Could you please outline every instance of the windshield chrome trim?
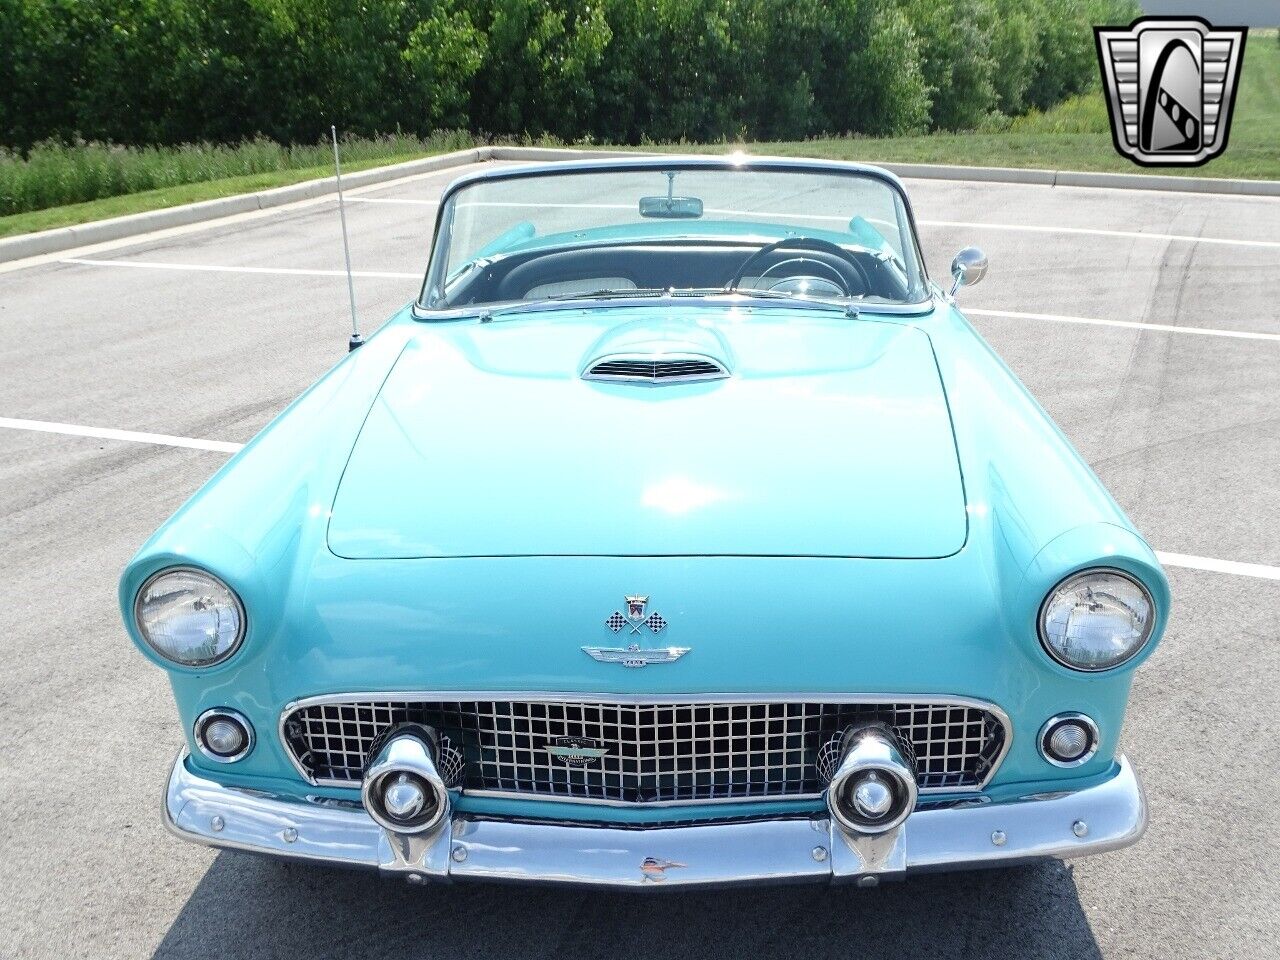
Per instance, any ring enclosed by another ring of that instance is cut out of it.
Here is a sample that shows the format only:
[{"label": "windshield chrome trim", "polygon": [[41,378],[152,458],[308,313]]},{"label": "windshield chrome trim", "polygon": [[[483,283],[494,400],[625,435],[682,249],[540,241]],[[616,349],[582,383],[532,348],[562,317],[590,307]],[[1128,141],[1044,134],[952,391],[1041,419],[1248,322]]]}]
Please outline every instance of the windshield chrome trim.
[{"label": "windshield chrome trim", "polygon": [[632,157],[605,156],[598,159],[593,158],[532,163],[517,163],[491,169],[474,170],[458,177],[449,184],[441,198],[442,205],[457,189],[484,181],[563,173],[606,172],[645,169],[700,168],[746,170],[792,170],[800,172],[831,172],[846,175],[868,175],[881,179],[902,191],[901,180],[886,168],[856,162],[813,158],[723,154],[638,154]]},{"label": "windshield chrome trim", "polygon": [[[666,154],[619,158],[615,157],[534,164],[522,164],[472,172],[457,178],[448,185],[439,198],[430,255],[419,293],[414,302],[414,319],[432,319],[455,309],[434,310],[425,305],[428,284],[434,273],[446,213],[452,210],[450,201],[456,193],[477,183],[544,176],[559,176],[577,173],[606,173],[653,169],[719,169],[733,171],[769,171],[806,173],[825,172],[845,176],[860,176],[879,180],[897,193],[903,205],[910,231],[910,238],[925,291],[930,290],[932,283],[919,241],[919,233],[911,201],[898,177],[884,168],[845,161],[738,155],[699,156],[693,155]],[[914,307],[920,303],[896,305]],[[420,316],[418,311],[435,316]]]},{"label": "windshield chrome trim", "polygon": [[913,303],[894,303],[851,301],[827,301],[803,298],[767,298],[741,293],[694,296],[665,296],[593,298],[589,297],[567,300],[510,301],[500,303],[463,306],[432,310],[415,303],[410,306],[414,320],[429,322],[475,320],[486,323],[507,317],[535,313],[645,307],[671,308],[686,307],[732,309],[798,309],[847,315],[851,306],[859,315],[922,316],[932,312],[940,303],[933,297]]}]

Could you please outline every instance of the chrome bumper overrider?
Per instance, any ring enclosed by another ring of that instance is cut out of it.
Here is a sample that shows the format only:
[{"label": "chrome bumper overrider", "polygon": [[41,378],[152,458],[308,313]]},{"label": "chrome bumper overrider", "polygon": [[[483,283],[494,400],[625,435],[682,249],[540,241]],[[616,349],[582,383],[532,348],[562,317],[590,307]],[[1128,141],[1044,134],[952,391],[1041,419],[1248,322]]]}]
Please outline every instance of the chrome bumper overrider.
[{"label": "chrome bumper overrider", "polygon": [[568,883],[628,887],[824,881],[870,885],[911,872],[1012,865],[1045,857],[1070,858],[1126,847],[1142,836],[1148,818],[1139,779],[1122,756],[1116,774],[1104,783],[1074,792],[1031,796],[1014,801],[914,811],[899,828],[877,837],[846,834],[824,813],[811,818],[744,821],[643,830],[468,818],[458,812],[430,836],[403,836],[383,830],[359,806],[306,801],[224,786],[188,770],[184,751],[174,765],[163,800],[164,824],[179,837],[208,845],[403,874],[411,881],[462,879]]}]

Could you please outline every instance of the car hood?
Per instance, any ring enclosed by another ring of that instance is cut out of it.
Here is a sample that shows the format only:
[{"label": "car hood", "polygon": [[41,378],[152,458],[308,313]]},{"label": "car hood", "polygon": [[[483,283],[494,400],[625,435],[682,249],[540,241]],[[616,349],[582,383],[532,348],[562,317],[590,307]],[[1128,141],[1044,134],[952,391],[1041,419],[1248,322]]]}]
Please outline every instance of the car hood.
[{"label": "car hood", "polygon": [[[964,492],[947,403],[928,335],[907,323],[805,311],[690,308],[683,314],[638,308],[557,313],[478,325],[426,327],[410,341],[391,370],[358,435],[332,505],[327,541],[334,554],[351,559],[558,555],[641,556],[793,556],[937,558],[960,550],[968,531]],[[602,358],[676,354],[701,356],[723,366],[730,376],[709,382],[642,385],[583,379],[582,373]]]}]

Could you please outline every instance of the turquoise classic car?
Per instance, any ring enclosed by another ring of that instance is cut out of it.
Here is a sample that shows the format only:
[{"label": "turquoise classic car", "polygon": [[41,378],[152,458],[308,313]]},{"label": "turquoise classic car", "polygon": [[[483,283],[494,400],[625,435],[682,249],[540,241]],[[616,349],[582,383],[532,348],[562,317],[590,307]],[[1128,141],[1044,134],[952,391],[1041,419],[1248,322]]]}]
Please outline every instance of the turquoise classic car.
[{"label": "turquoise classic car", "polygon": [[125,570],[118,590],[126,627],[142,653],[168,672],[186,737],[163,794],[164,821],[178,837],[216,846],[381,870],[414,882],[458,879],[540,881],[633,887],[811,880],[872,885],[916,871],[984,867],[1109,851],[1137,841],[1147,823],[1142,788],[1118,746],[1131,679],[1164,630],[1170,594],[1155,555],[1066,439],[954,305],[954,294],[987,270],[978,250],[961,251],[945,291],[927,277],[903,185],[876,167],[795,160],[661,157],[498,168],[455,181],[443,195],[422,294],[319,380],[225,466],[147,542]]}]

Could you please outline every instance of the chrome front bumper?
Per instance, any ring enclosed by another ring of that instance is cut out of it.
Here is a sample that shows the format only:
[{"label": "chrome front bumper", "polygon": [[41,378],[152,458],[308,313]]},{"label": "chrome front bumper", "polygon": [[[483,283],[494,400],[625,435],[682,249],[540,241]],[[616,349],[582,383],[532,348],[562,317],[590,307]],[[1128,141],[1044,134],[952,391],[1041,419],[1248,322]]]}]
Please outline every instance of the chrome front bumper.
[{"label": "chrome front bumper", "polygon": [[851,836],[835,826],[825,813],[811,818],[743,821],[653,829],[583,826],[470,818],[457,812],[435,833],[424,838],[392,834],[376,824],[358,805],[312,802],[224,786],[188,770],[184,751],[173,766],[163,802],[163,822],[180,838],[215,846],[341,865],[368,867],[406,876],[409,881],[465,879],[562,883],[620,887],[718,885],[804,881],[853,882],[866,886],[914,872],[1005,866],[1046,858],[1072,858],[1121,848],[1138,841],[1148,821],[1145,800],[1133,767],[1121,756],[1116,774],[1104,783],[1074,792],[1031,796],[1008,802],[915,811],[900,828],[879,837]]}]

